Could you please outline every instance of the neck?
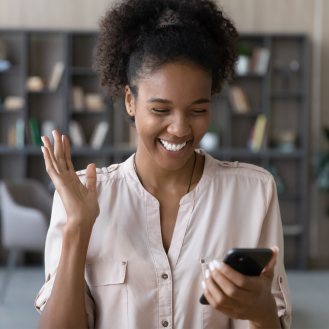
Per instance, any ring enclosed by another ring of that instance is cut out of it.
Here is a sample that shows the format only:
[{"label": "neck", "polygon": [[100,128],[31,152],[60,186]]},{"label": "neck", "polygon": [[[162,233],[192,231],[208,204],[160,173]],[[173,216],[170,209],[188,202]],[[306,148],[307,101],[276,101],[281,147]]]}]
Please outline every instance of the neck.
[{"label": "neck", "polygon": [[[192,178],[190,192],[196,180],[198,182],[202,175],[203,165],[198,159],[200,155],[194,152],[180,169],[176,170],[167,170],[158,165],[150,156],[147,151],[139,147],[136,153],[136,165],[141,182],[145,189],[149,191],[156,191],[160,189],[165,190],[169,190],[179,188],[186,188],[186,193],[191,179]],[[192,173],[195,161],[196,159],[196,163],[192,177]]]}]

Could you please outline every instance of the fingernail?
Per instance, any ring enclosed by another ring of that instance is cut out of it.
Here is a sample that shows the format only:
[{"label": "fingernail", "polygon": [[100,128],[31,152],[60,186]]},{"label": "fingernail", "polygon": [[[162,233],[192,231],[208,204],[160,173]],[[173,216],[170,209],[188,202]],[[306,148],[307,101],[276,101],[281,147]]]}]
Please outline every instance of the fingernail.
[{"label": "fingernail", "polygon": [[211,263],[213,262],[209,263],[209,267],[211,271],[214,271],[215,269],[215,267],[213,263]]},{"label": "fingernail", "polygon": [[63,141],[64,135],[62,135],[62,143]]},{"label": "fingernail", "polygon": [[41,149],[44,154],[44,152],[43,145],[42,147],[41,145]]},{"label": "fingernail", "polygon": [[220,269],[222,266],[222,264],[216,260],[212,260],[214,261],[212,262],[214,266],[218,269]]},{"label": "fingernail", "polygon": [[44,136],[41,136],[41,139],[44,144],[44,138],[43,140]]},{"label": "fingernail", "polygon": [[205,272],[205,276],[207,279],[210,275],[210,272],[207,268]]},{"label": "fingernail", "polygon": [[203,279],[202,284],[203,289],[206,289],[206,285],[204,280]]},{"label": "fingernail", "polygon": [[52,132],[53,137],[54,136],[55,137],[54,133],[54,129]]}]

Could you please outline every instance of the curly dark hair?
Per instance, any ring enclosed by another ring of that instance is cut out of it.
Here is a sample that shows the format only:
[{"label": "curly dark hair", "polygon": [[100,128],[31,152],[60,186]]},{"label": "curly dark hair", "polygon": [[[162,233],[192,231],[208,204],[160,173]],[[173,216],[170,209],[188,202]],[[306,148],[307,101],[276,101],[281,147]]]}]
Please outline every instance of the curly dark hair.
[{"label": "curly dark hair", "polygon": [[[165,64],[180,61],[188,61],[204,68],[212,77],[212,94],[219,94],[225,81],[232,82],[234,78],[234,66],[238,58],[236,43],[239,35],[232,21],[225,16],[221,8],[212,0],[123,0],[109,9],[99,22],[100,32],[98,38],[93,60],[93,69],[100,74],[100,83],[108,96],[122,96],[125,86],[129,85],[135,97],[138,93],[137,82],[139,78],[153,72]],[[179,18],[180,24],[166,26],[158,28],[159,21],[168,10],[173,11]]]}]

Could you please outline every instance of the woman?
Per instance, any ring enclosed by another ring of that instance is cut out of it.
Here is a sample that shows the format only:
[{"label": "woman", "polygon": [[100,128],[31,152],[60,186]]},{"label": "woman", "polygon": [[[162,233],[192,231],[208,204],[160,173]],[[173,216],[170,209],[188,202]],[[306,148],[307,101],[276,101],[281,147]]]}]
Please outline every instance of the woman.
[{"label": "woman", "polygon": [[[101,83],[109,95],[120,95],[124,90],[127,113],[136,126],[140,139],[137,152],[123,163],[100,169],[91,164],[84,170],[75,172],[70,157],[70,145],[67,137],[54,130],[54,152],[47,136],[43,137],[46,168],[56,188],[50,227],[46,244],[46,282],[37,296],[35,305],[41,314],[38,328],[289,328],[291,308],[286,276],[283,263],[283,236],[275,182],[269,172],[257,166],[216,160],[201,150],[195,149],[207,131],[210,121],[211,95],[220,93],[225,80],[232,78],[236,58],[235,44],[238,34],[233,24],[215,4],[214,0],[125,0],[108,11],[101,21],[101,29],[94,66],[101,73]],[[221,262],[232,247],[272,247],[274,256],[259,278],[244,276]],[[200,305],[199,298],[203,292],[211,305]]]}]

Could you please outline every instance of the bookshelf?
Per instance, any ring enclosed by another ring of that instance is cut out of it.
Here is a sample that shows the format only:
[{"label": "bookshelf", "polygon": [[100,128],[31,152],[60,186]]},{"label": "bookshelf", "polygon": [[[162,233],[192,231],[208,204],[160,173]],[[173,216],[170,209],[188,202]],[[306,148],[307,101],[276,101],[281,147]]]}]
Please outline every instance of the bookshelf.
[{"label": "bookshelf", "polygon": [[[220,130],[220,148],[209,153],[216,158],[228,161],[237,161],[251,163],[265,168],[275,165],[286,186],[285,191],[279,194],[279,198],[285,237],[285,263],[288,268],[304,269],[307,265],[308,140],[309,82],[310,45],[307,36],[302,34],[248,34],[242,33],[239,39],[247,41],[254,46],[267,47],[271,53],[269,67],[265,75],[250,73],[237,77],[236,83],[246,91],[251,105],[251,112],[242,114],[234,112],[228,96],[229,85],[225,85],[221,96],[213,99],[212,123]],[[123,118],[120,110],[124,105],[124,98],[116,98],[114,102],[105,96],[105,112],[76,111],[71,106],[71,85],[81,86],[85,92],[101,92],[98,88],[98,76],[91,68],[91,57],[98,31],[71,31],[7,30],[1,29],[0,35],[7,43],[12,66],[10,70],[0,73],[0,93],[3,98],[10,95],[23,97],[25,105],[21,110],[9,112],[0,107],[0,179],[31,177],[40,180],[48,187],[50,180],[45,170],[44,162],[40,146],[26,145],[22,150],[7,146],[8,127],[14,124],[18,118],[28,119],[32,116],[36,117],[39,123],[45,120],[53,120],[61,133],[68,135],[69,120],[77,120],[82,126],[88,141],[96,124],[101,120],[106,120],[111,125],[102,148],[96,150],[86,146],[79,148],[72,147],[72,160],[76,170],[84,169],[92,161],[100,168],[124,161],[136,150],[129,149],[129,125]],[[267,115],[269,126],[269,134],[279,127],[295,130],[298,136],[296,149],[289,153],[285,153],[270,147],[255,154],[247,149],[246,142],[256,118],[261,112]],[[65,63],[64,74],[56,91],[45,90],[37,92],[27,91],[25,85],[28,76],[35,75],[48,78],[57,60]],[[298,60],[301,69],[289,79],[289,89],[283,83],[274,65],[278,59],[285,65],[292,60]]]}]

